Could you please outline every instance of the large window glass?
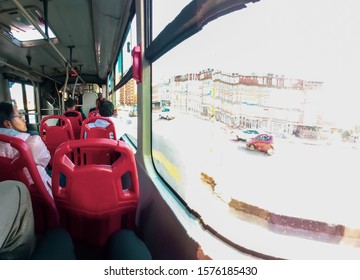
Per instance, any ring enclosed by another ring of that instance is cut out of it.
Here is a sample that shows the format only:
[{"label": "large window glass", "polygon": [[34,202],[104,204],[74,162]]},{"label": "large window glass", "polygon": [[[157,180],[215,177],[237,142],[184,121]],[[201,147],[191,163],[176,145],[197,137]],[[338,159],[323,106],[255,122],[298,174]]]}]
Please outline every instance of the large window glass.
[{"label": "large window glass", "polygon": [[161,0],[155,0],[151,2],[153,2],[152,19],[153,17],[152,26],[152,35],[153,39],[157,37],[157,36],[162,30],[168,24],[173,20],[186,5],[192,1],[190,0],[179,0],[175,1]]},{"label": "large window glass", "polygon": [[[10,33],[13,37],[20,41],[29,41],[40,40],[44,38],[40,33],[27,19],[20,11],[15,10],[10,12],[8,11],[1,14],[1,18],[3,23],[10,27],[11,32]],[[45,33],[44,17],[40,9],[33,7],[27,7],[26,11],[35,23],[39,26],[41,30]],[[48,34],[49,38],[56,38],[50,26],[48,26]]]},{"label": "large window glass", "polygon": [[119,83],[122,77],[122,72],[123,74],[122,67],[123,63],[122,62],[122,52],[120,52],[117,59],[115,67],[115,84]]},{"label": "large window glass", "polygon": [[[132,49],[136,46],[137,42],[136,23],[136,16],[134,16],[132,20],[127,34],[126,39],[122,47],[115,67],[116,75],[116,87],[117,89],[113,97],[113,101],[117,108],[117,117],[121,119],[123,123],[126,127],[126,133],[127,137],[131,140],[134,145],[136,145],[137,137],[137,85],[135,79],[125,80],[121,81],[122,78],[127,79],[129,78],[125,76],[131,67],[133,62],[132,55]],[[120,88],[119,86],[120,81],[123,85]],[[122,83],[126,82],[125,84]]]},{"label": "large window glass", "polygon": [[25,85],[25,89],[27,102],[27,107],[29,118],[29,123],[37,123],[36,110],[35,95],[34,91],[34,87],[31,85]]},{"label": "large window glass", "polygon": [[23,84],[17,83],[9,83],[10,91],[10,95],[12,100],[16,102],[15,103],[17,107],[18,110],[24,110],[23,92],[22,85]]},{"label": "large window glass", "polygon": [[36,112],[36,106],[35,99],[34,86],[25,84],[24,87],[25,90],[26,104],[25,103],[23,92],[23,85],[20,83],[10,83],[10,94],[11,98],[14,102],[19,110],[27,110],[28,120],[29,123],[37,123]]},{"label": "large window glass", "polygon": [[131,78],[126,84],[116,91],[115,96],[116,103],[118,114],[118,118],[121,118],[123,123],[126,127],[126,133],[129,138],[136,144],[137,134],[137,85],[135,80]]},{"label": "large window glass", "polygon": [[114,84],[113,79],[113,77],[112,72],[108,77],[108,81],[107,85],[108,89],[108,92],[111,93],[113,89],[113,82]]},{"label": "large window glass", "polygon": [[[246,8],[220,17],[204,26],[201,31],[165,54],[152,65],[152,149],[155,166],[160,175],[183,200],[202,217],[203,221],[232,242],[259,252],[286,258],[309,258],[360,257],[359,243],[360,222],[356,214],[360,211],[358,200],[358,170],[356,162],[360,156],[360,120],[356,80],[360,56],[360,21],[357,1],[345,0],[338,6],[325,0],[303,1],[272,0],[253,3]],[[156,14],[168,14],[168,10],[160,10],[163,6],[154,1],[154,23],[158,21]],[[326,249],[337,251],[337,256],[325,254]]]},{"label": "large window glass", "polygon": [[128,34],[125,42],[122,48],[123,60],[123,74],[125,75],[132,65],[132,51],[134,47],[135,47],[137,43],[136,26],[136,16],[134,16],[133,20],[132,20]]}]

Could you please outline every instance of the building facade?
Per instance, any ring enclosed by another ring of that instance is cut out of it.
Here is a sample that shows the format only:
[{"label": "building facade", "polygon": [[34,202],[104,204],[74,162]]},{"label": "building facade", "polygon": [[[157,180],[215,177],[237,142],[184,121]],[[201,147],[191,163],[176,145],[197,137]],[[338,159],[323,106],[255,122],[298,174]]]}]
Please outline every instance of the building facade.
[{"label": "building facade", "polygon": [[153,95],[153,102],[158,101],[162,104],[169,105],[177,110],[209,118],[213,117],[217,120],[230,126],[242,128],[246,127],[282,133],[291,133],[299,127],[322,127],[329,124],[321,114],[321,101],[324,95],[322,82],[288,78],[271,74],[263,75],[241,75],[237,73],[228,74],[217,70],[208,69],[201,72],[175,76],[166,82],[155,86],[157,94]]}]

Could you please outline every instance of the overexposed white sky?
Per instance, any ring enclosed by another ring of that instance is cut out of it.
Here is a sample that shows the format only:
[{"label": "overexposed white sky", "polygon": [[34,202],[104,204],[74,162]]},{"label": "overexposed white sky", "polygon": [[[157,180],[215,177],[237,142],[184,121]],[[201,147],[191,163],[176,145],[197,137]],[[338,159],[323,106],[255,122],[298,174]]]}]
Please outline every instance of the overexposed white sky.
[{"label": "overexposed white sky", "polygon": [[[209,68],[217,69],[227,73],[254,74],[264,74],[271,73],[291,78],[320,81],[324,82],[327,98],[326,110],[330,113],[335,109],[343,111],[343,119],[354,118],[353,113],[358,111],[358,96],[356,83],[358,76],[360,61],[360,1],[352,0],[337,1],[333,0],[262,0],[256,3],[248,4],[247,8],[224,16],[206,25],[203,30],[178,46],[153,64],[153,81],[156,85],[160,80],[181,74],[194,73]],[[162,12],[156,4],[164,1],[156,0],[155,5],[155,25],[157,29],[163,28],[188,1],[184,0],[183,6],[176,0],[169,15],[166,11]]]},{"label": "overexposed white sky", "polygon": [[[331,0],[261,0],[260,2],[249,4],[247,8],[233,13],[218,19],[204,27],[204,30],[176,48],[176,55],[172,54],[176,67],[174,72],[185,71],[184,72],[201,70],[208,67],[230,72],[253,73],[269,73],[291,75],[295,78],[314,79],[325,79],[333,76],[334,72],[350,74],[355,71],[360,61],[359,51],[360,47],[360,22],[358,14],[360,3],[354,0],[345,0],[340,2]],[[157,18],[163,28],[169,20],[167,15],[163,21]],[[176,7],[173,12],[180,11],[181,7]],[[181,61],[176,58],[183,57]]]}]

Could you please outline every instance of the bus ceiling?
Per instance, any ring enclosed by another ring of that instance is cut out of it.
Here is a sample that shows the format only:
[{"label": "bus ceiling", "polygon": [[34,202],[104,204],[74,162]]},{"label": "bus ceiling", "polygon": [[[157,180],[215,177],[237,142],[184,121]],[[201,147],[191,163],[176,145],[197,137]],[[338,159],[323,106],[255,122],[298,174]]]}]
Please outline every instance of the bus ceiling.
[{"label": "bus ceiling", "polygon": [[102,1],[98,0],[82,0],[74,1],[70,0],[54,1],[22,0],[3,0],[0,7],[0,60],[5,61],[7,65],[0,64],[2,74],[9,69],[20,76],[49,78],[63,83],[66,78],[66,67],[69,67],[70,72],[76,73],[75,77],[69,77],[69,83],[78,77],[79,83],[93,83],[102,84],[106,83],[107,75],[112,65],[114,55],[119,49],[122,35],[131,16],[128,12],[134,1],[130,0],[123,1],[113,0]]}]

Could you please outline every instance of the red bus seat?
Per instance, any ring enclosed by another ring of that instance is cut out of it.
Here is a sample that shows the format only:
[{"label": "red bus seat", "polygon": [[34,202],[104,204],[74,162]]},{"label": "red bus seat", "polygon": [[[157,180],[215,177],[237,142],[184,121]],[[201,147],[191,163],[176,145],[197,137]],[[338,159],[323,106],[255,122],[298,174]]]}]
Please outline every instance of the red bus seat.
[{"label": "red bus seat", "polygon": [[83,121],[82,116],[80,112],[76,110],[67,110],[63,115],[67,117],[71,122],[72,127],[75,140],[80,139],[80,134],[81,130],[82,122]]},{"label": "red bus seat", "polygon": [[74,136],[72,126],[70,120],[64,116],[60,116],[54,115],[45,117],[41,120],[39,132],[42,139],[50,152],[51,158],[49,165],[52,167],[53,165],[53,160],[55,151],[60,144],[67,141],[74,140]]},{"label": "red bus seat", "polygon": [[[117,139],[116,134],[115,127],[113,123],[109,118],[100,116],[92,116],[94,117],[89,117],[84,120],[82,124],[81,131],[80,139],[91,138],[102,138]],[[97,127],[99,126],[93,127],[89,126],[89,124],[93,123],[97,120],[102,120],[110,124],[106,127]]]},{"label": "red bus seat", "polygon": [[[90,117],[84,120],[81,132],[80,139],[91,138],[102,138],[117,139],[116,134],[115,127],[112,121],[105,117],[99,116],[93,116],[95,117]],[[111,163],[112,159],[114,156],[112,151],[104,152],[104,150],[87,149],[85,155],[86,153],[86,157],[81,155],[81,160],[85,160],[89,164],[95,161],[98,163],[102,163],[107,164]],[[103,120],[104,122],[110,124],[106,127],[91,127],[91,124],[97,120]]]},{"label": "red bus seat", "polygon": [[[103,246],[110,235],[121,228],[135,229],[135,217],[139,195],[139,190],[138,175],[134,155],[132,150],[127,143],[122,141],[100,138],[90,138],[66,142],[60,145],[55,154],[52,178],[52,186],[54,198],[60,214],[60,223],[69,230],[74,240],[98,246]],[[118,153],[119,157],[111,164],[98,164],[94,162],[91,164],[84,164],[84,160],[75,163],[68,155],[80,151],[81,157],[86,156],[86,152],[82,152],[83,149],[89,150],[89,148],[98,150],[105,149],[110,149],[114,152]],[[62,187],[60,183],[60,173],[66,177],[66,183]]]},{"label": "red bus seat", "polygon": [[41,178],[35,163],[33,156],[27,143],[22,139],[6,135],[0,134],[0,142],[8,143],[10,146],[18,151],[17,155],[14,159],[0,156],[0,181],[9,180],[15,180],[23,182],[29,190],[32,200],[36,232],[41,233],[50,228],[59,226],[59,215],[54,200],[48,192]]},{"label": "red bus seat", "polygon": [[89,111],[88,117],[100,116],[99,110],[94,110],[90,112]]}]

